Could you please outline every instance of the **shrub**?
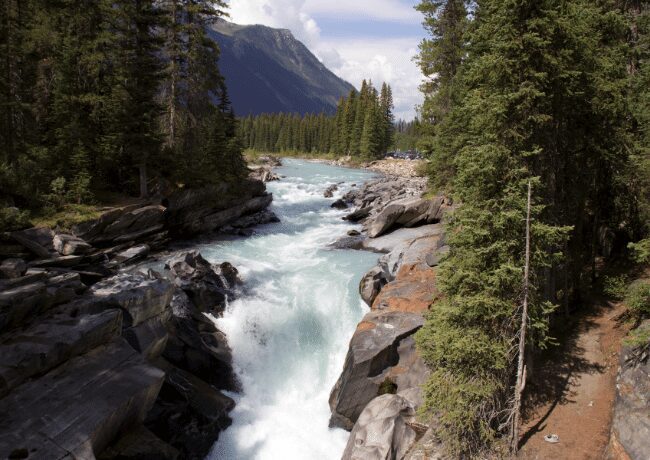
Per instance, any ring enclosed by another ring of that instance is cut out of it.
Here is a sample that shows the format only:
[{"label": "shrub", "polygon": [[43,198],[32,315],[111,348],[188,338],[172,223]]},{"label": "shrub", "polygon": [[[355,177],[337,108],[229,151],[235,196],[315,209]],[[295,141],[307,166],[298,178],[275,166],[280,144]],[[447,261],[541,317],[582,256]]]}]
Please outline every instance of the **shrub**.
[{"label": "shrub", "polygon": [[631,284],[630,286],[624,300],[625,303],[629,309],[631,314],[637,319],[641,319],[650,316],[650,281],[641,281]]},{"label": "shrub", "polygon": [[603,290],[605,294],[615,299],[620,300],[624,298],[626,294],[627,290],[627,278],[624,274],[619,276],[605,276],[603,284]]},{"label": "shrub", "polygon": [[23,229],[31,226],[28,211],[21,211],[17,208],[13,207],[0,208],[0,232],[9,232]]}]

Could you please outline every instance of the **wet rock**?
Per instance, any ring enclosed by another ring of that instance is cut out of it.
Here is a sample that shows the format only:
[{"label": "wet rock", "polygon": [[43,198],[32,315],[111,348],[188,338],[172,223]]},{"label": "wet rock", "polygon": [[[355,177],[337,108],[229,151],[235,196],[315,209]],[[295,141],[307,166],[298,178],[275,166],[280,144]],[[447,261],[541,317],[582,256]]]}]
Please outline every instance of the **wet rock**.
[{"label": "wet rock", "polygon": [[138,273],[123,273],[102,281],[92,286],[85,297],[79,300],[79,307],[81,311],[95,311],[99,309],[115,307],[120,308],[124,313],[124,327],[132,327],[161,314],[171,302],[174,290],[173,285],[168,281],[148,274]]},{"label": "wet rock", "polygon": [[142,421],[156,399],[164,376],[162,371],[145,363],[142,357],[121,339],[113,343],[97,348],[91,352],[71,360],[38,379],[24,384],[0,401],[0,458],[5,458],[18,449],[26,449],[30,454],[30,458],[92,458],[104,449],[121,432]]},{"label": "wet rock", "polygon": [[348,236],[356,237],[361,235],[361,233],[357,230],[349,230],[347,233]]},{"label": "wet rock", "polygon": [[342,199],[338,199],[333,203],[331,205],[332,208],[337,209],[346,209],[348,206],[346,202]]},{"label": "wet rock", "polygon": [[409,401],[398,395],[386,394],[373,399],[365,408],[355,424],[342,457],[343,460],[370,460],[403,459],[409,450],[415,443],[417,434],[412,425],[415,420],[415,409]]},{"label": "wet rock", "polygon": [[332,198],[334,194],[334,192],[338,191],[338,184],[335,184],[331,185],[325,190],[324,195],[325,198]]},{"label": "wet rock", "polygon": [[358,250],[363,249],[364,242],[365,238],[362,236],[347,236],[338,239],[328,246],[334,249],[349,249]]},{"label": "wet rock", "polygon": [[[647,346],[637,348],[627,347],[622,350],[619,371],[617,378],[616,397],[609,450],[612,457],[617,458],[643,459],[650,458],[650,415],[650,353]],[[640,327],[650,332],[650,320],[646,320]]]},{"label": "wet rock", "polygon": [[201,311],[221,313],[225,307],[225,299],[235,288],[239,281],[236,270],[232,265],[228,264],[219,267],[215,267],[202,257],[198,251],[191,251],[174,257],[167,262],[166,266],[170,271],[170,275],[174,281],[174,284],[185,292],[195,306]]},{"label": "wet rock", "polygon": [[41,375],[73,357],[83,354],[119,336],[121,330],[122,316],[120,310],[108,310],[97,314],[80,317],[72,317],[67,313],[63,312],[39,322],[26,329],[5,335],[0,338],[0,398],[32,376]]},{"label": "wet rock", "polygon": [[155,435],[171,445],[180,452],[180,457],[184,459],[204,459],[218,438],[219,433],[228,427],[231,423],[228,413],[234,408],[234,401],[193,375],[166,363],[161,364],[166,373],[165,382],[162,388],[158,399],[146,420],[145,424]]},{"label": "wet rock", "polygon": [[93,249],[92,246],[80,238],[73,235],[63,234],[56,234],[53,239],[53,245],[55,250],[60,254],[64,256],[88,254]]},{"label": "wet rock", "polygon": [[244,229],[256,226],[261,225],[272,223],[276,223],[280,222],[280,220],[275,213],[269,210],[263,210],[263,211],[247,216],[242,217],[231,223],[228,228],[235,229]]},{"label": "wet rock", "polygon": [[404,312],[390,312],[372,311],[366,315],[357,328],[351,340],[342,373],[332,391],[329,402],[332,411],[331,426],[336,426],[351,430],[362,411],[369,402],[377,396],[381,385],[385,379],[386,370],[398,364],[399,360],[398,349],[401,341],[413,334],[423,325],[424,321],[422,315]]},{"label": "wet rock", "polygon": [[24,260],[15,258],[3,260],[0,266],[0,277],[2,278],[13,279],[18,278],[23,276],[27,270],[27,266]]},{"label": "wet rock", "polygon": [[179,290],[175,295],[171,305],[173,312],[173,317],[168,326],[170,334],[163,356],[172,364],[203,379],[217,388],[230,391],[237,391],[239,387],[232,366],[232,354],[225,335],[217,329],[213,322],[197,309],[184,292]]}]

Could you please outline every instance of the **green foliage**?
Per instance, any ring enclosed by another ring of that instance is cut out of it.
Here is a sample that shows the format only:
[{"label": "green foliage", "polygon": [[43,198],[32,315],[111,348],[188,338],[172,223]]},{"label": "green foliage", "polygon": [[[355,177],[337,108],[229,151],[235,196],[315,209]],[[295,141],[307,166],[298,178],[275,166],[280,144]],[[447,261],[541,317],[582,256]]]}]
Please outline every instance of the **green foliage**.
[{"label": "green foliage", "polygon": [[639,319],[650,317],[650,281],[646,280],[639,280],[639,281],[632,283],[629,287],[625,295],[624,302],[628,308],[633,317]]},{"label": "green foliage", "polygon": [[397,390],[397,386],[394,381],[387,377],[384,380],[381,384],[378,390],[378,394],[376,395],[380,396],[386,394],[396,394]]},{"label": "green foliage", "polygon": [[619,11],[608,4],[586,0],[554,1],[509,1],[485,0],[474,2],[469,20],[465,1],[423,1],[420,5],[430,37],[421,44],[420,65],[429,80],[425,85],[424,132],[430,135],[430,169],[433,188],[447,188],[461,206],[456,210],[447,230],[451,252],[439,268],[438,282],[443,296],[432,308],[424,327],[418,332],[417,342],[423,357],[433,372],[426,389],[425,413],[441,417],[440,436],[455,456],[478,456],[503,434],[516,369],[513,351],[517,341],[522,293],[527,182],[533,182],[532,237],[528,348],[542,348],[550,342],[549,321],[557,303],[573,300],[584,287],[583,269],[597,253],[598,228],[619,228],[631,216],[625,206],[626,186],[619,173],[628,168],[626,97],[626,25]]},{"label": "green foliage", "polygon": [[650,263],[650,238],[645,238],[647,239],[642,240],[637,243],[629,243],[628,247],[632,252],[632,256],[635,261],[640,264],[645,264]]},{"label": "green foliage", "polygon": [[2,207],[0,210],[0,232],[8,232],[25,229],[31,226],[30,216],[27,211],[21,211],[14,207]]},{"label": "green foliage", "polygon": [[348,98],[343,98],[339,101],[336,116],[328,116],[324,113],[301,116],[297,114],[265,114],[243,118],[239,124],[239,136],[245,148],[265,152],[293,152],[350,155],[357,158],[374,159],[383,157],[394,142],[394,124],[392,91],[389,85],[383,83],[381,93],[376,92],[371,82],[364,81],[360,92],[352,91]]},{"label": "green foliage", "polygon": [[619,300],[624,298],[626,294],[628,281],[626,275],[621,275],[619,276],[606,276],[603,281],[603,292],[607,295],[615,299]]}]

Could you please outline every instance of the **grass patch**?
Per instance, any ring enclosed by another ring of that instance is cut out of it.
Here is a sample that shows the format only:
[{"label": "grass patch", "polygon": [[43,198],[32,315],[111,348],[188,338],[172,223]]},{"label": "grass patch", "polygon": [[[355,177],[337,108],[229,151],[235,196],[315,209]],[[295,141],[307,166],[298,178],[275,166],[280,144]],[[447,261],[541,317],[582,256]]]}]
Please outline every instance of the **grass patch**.
[{"label": "grass patch", "polygon": [[96,205],[68,204],[60,211],[49,214],[42,214],[34,216],[31,220],[33,225],[37,227],[43,227],[58,228],[64,231],[69,231],[73,226],[86,221],[97,219],[105,212],[105,208]]}]

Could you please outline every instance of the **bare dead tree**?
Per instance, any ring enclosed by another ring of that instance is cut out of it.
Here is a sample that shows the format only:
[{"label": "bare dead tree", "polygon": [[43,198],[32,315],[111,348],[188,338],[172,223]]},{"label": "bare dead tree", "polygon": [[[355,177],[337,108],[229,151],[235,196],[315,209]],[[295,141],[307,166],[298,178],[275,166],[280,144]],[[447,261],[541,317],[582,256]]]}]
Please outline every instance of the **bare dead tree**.
[{"label": "bare dead tree", "polygon": [[526,232],[525,264],[524,273],[524,294],[519,341],[517,376],[514,399],[511,439],[511,450],[514,455],[518,451],[519,437],[519,431],[522,395],[525,387],[526,379],[525,351],[528,314],[529,281],[530,263],[530,240],[531,204],[532,186],[530,180],[528,186]]}]

